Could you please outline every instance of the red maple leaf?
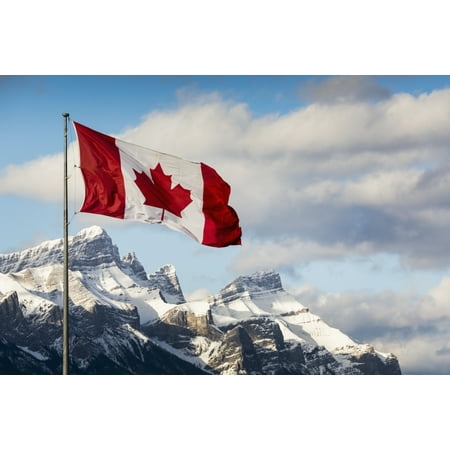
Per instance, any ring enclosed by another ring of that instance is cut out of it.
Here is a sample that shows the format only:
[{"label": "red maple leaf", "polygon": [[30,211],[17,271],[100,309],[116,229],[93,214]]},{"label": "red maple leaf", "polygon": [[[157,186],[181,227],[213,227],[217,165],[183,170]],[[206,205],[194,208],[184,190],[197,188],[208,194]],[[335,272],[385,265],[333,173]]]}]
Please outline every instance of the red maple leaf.
[{"label": "red maple leaf", "polygon": [[141,191],[145,198],[145,205],[157,207],[163,209],[161,221],[163,219],[165,210],[181,218],[181,213],[192,201],[190,195],[191,191],[184,188],[179,184],[172,188],[171,175],[166,175],[163,171],[159,162],[154,169],[150,169],[151,180],[145,172],[140,173],[133,169],[136,176],[135,182]]}]

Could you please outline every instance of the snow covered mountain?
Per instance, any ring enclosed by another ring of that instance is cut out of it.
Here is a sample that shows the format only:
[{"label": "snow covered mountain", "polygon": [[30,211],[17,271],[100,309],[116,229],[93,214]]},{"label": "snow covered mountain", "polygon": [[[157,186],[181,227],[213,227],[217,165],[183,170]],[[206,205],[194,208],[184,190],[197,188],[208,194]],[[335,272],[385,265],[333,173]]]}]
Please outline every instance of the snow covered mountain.
[{"label": "snow covered mountain", "polygon": [[[133,253],[121,258],[118,250],[104,230],[98,227],[90,227],[70,239],[70,373],[144,374],[400,374],[400,367],[395,356],[378,352],[370,345],[357,343],[338,330],[329,326],[283,289],[279,275],[273,272],[262,272],[238,278],[215,295],[201,300],[186,302],[174,268],[168,265],[149,275]],[[42,374],[61,373],[62,263],[62,240],[54,240],[23,251],[0,256],[0,373],[31,373]]]}]

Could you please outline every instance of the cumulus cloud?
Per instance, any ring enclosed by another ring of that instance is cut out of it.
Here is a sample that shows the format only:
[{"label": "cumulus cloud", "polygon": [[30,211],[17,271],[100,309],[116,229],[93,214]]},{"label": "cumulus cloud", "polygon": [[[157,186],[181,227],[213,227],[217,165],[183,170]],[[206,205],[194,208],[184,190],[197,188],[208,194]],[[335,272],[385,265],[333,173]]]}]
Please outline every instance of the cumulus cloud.
[{"label": "cumulus cloud", "polygon": [[190,302],[191,301],[195,301],[202,300],[211,295],[213,294],[209,291],[210,290],[203,288],[199,288],[201,289],[196,289],[195,291],[185,294],[186,301]]},{"label": "cumulus cloud", "polygon": [[326,293],[313,286],[304,286],[297,289],[295,294],[299,300],[331,325],[340,329],[357,341],[372,343],[380,352],[392,352],[398,357],[403,373],[440,374],[450,374],[450,353],[448,343],[450,339],[450,277],[445,277],[437,286],[425,295],[419,295],[412,292],[402,292],[386,291],[375,293],[360,291],[337,293]]},{"label": "cumulus cloud", "polygon": [[42,157],[36,160],[20,165],[11,165],[3,169],[0,173],[0,194],[9,194],[22,196],[47,201],[57,200],[62,198],[63,154],[57,154]]},{"label": "cumulus cloud", "polygon": [[446,345],[450,338],[450,334],[444,330],[440,333],[420,333],[420,330],[411,336],[386,336],[374,340],[373,344],[378,350],[385,349],[395,354],[399,359],[404,374],[419,374],[426,375],[443,374],[448,375],[450,372],[450,355],[444,350]]},{"label": "cumulus cloud", "polygon": [[[431,148],[430,144],[446,146],[450,135],[447,125],[447,120],[450,114],[450,90],[442,90],[416,97],[406,94],[398,94],[376,104],[369,103],[326,105],[314,103],[285,114],[276,114],[259,117],[253,117],[247,104],[231,103],[216,97],[206,97],[207,101],[199,101],[180,105],[174,110],[154,111],[149,114],[141,125],[126,132],[122,137],[158,150],[196,159],[225,160],[236,158],[240,161],[298,162],[309,163],[306,169],[302,166],[295,167],[297,173],[307,173],[313,168],[315,172],[324,173],[318,162],[324,162],[330,158],[338,161],[343,158],[351,174],[356,168],[372,168],[375,162],[377,167],[390,167],[428,159],[430,151],[437,152],[443,148]],[[391,159],[382,159],[386,155]],[[347,160],[356,157],[356,161]],[[332,173],[339,173],[338,168]]]},{"label": "cumulus cloud", "polygon": [[[450,88],[419,95],[382,93],[375,79],[363,77],[328,79],[315,92],[353,92],[358,101],[334,102],[315,102],[287,113],[255,116],[247,104],[227,101],[216,92],[205,96],[180,93],[180,103],[172,109],[151,111],[137,127],[127,130],[119,138],[154,149],[212,165],[232,186],[231,203],[239,213],[244,232],[244,246],[234,265],[235,269],[250,271],[270,264],[270,268],[281,268],[302,262],[383,253],[400,255],[403,264],[414,267],[445,267],[450,265],[450,242],[447,238],[450,215],[450,166],[447,159],[447,150],[450,144]],[[24,195],[45,200],[60,199],[61,156],[53,155],[19,166],[2,169],[0,192]],[[75,170],[73,181],[79,191],[82,184],[80,174]],[[46,173],[45,180],[38,174]],[[27,184],[20,182],[26,176]]]},{"label": "cumulus cloud", "polygon": [[[63,170],[64,172],[63,153],[47,155],[34,160],[21,164],[8,166],[0,170],[0,195],[15,195],[49,202],[62,201],[63,193]],[[76,148],[73,143],[68,149],[68,168],[69,180],[73,197],[81,198],[83,185],[82,180],[78,173],[76,174],[77,178],[75,181],[75,170],[74,166],[77,162],[76,155]]]},{"label": "cumulus cloud", "polygon": [[450,277],[444,277],[439,285],[434,288],[422,301],[420,305],[419,312],[421,317],[427,320],[437,320],[441,319],[450,320]]},{"label": "cumulus cloud", "polygon": [[232,268],[235,273],[249,273],[255,270],[263,270],[269,267],[275,267],[278,269],[287,270],[291,267],[297,264],[305,264],[311,261],[318,261],[339,259],[351,254],[355,256],[365,256],[370,255],[373,251],[371,244],[367,242],[362,242],[351,246],[340,242],[328,245],[324,245],[314,241],[304,241],[294,238],[287,238],[269,242],[250,242],[242,248],[240,255],[234,262]]}]

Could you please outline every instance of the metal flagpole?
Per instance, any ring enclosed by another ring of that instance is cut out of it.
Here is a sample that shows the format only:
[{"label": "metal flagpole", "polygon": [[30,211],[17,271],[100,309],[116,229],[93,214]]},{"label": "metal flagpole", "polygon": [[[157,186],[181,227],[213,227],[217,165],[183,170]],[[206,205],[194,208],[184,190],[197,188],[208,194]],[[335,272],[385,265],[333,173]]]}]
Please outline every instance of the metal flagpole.
[{"label": "metal flagpole", "polygon": [[64,256],[63,279],[63,358],[63,375],[69,375],[69,303],[68,256],[68,181],[67,158],[67,127],[69,115],[68,113],[63,113],[64,121],[64,211],[63,224],[64,228],[63,249]]}]

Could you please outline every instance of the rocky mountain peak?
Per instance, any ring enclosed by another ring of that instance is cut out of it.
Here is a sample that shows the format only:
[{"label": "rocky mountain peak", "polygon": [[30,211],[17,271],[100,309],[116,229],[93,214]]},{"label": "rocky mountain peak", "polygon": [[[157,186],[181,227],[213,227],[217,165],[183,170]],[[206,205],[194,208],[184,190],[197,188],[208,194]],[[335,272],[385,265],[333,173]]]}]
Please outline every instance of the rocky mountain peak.
[{"label": "rocky mountain peak", "polygon": [[166,264],[152,274],[148,275],[148,279],[152,285],[160,290],[162,294],[164,299],[167,303],[171,303],[175,304],[184,303],[185,299],[177,276],[176,271],[174,266],[170,264]]},{"label": "rocky mountain peak", "polygon": [[69,241],[69,248],[70,268],[73,270],[82,270],[91,267],[115,263],[120,266],[121,260],[117,246],[113,244],[112,240],[105,230],[97,226],[94,226],[89,228],[82,230]]},{"label": "rocky mountain peak", "polygon": [[[119,266],[121,262],[118,250],[105,230],[97,226],[93,226],[82,230],[74,236],[69,238],[69,261],[70,269],[75,270],[83,270],[87,268],[105,264],[117,263]],[[0,273],[5,273],[18,272],[25,269],[43,266],[50,264],[63,264],[63,239],[56,240],[46,241],[34,247],[20,251],[7,254],[0,254]]]},{"label": "rocky mountain peak", "polygon": [[123,262],[130,266],[134,273],[137,277],[143,280],[147,280],[147,274],[144,268],[138,259],[135,253],[131,251],[131,253],[126,254],[122,259]]},{"label": "rocky mountain peak", "polygon": [[248,276],[241,276],[237,278],[219,292],[219,296],[224,300],[231,300],[232,298],[245,292],[252,294],[264,292],[277,292],[283,290],[280,275],[273,271],[260,271]]},{"label": "rocky mountain peak", "polygon": [[92,226],[82,229],[75,237],[75,239],[95,239],[98,237],[102,238],[106,236],[109,237],[108,235],[104,229],[98,226]]}]

